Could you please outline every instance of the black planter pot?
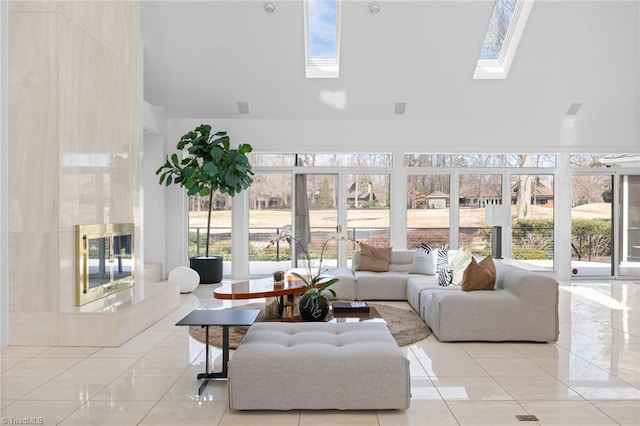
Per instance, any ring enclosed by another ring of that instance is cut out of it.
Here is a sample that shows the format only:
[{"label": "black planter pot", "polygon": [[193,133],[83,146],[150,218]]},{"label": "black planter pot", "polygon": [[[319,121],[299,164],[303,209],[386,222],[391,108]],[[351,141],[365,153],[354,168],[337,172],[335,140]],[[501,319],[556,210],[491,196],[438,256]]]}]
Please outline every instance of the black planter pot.
[{"label": "black planter pot", "polygon": [[200,284],[205,284],[218,283],[222,281],[223,273],[223,258],[220,256],[212,256],[208,257],[196,257],[190,258],[190,267],[196,271],[197,271],[200,276]]},{"label": "black planter pot", "polygon": [[329,310],[329,302],[324,296],[308,298],[303,296],[299,302],[299,310],[302,317],[305,321],[323,321],[327,314]]}]

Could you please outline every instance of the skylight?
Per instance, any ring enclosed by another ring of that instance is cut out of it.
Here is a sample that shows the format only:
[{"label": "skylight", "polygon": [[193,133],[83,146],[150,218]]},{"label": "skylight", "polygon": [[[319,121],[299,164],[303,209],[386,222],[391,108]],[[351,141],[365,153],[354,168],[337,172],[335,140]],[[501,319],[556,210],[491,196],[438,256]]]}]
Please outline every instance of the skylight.
[{"label": "skylight", "polygon": [[306,0],[304,4],[305,16],[305,44],[306,78],[337,78],[339,74],[339,52],[340,14],[340,0]]},{"label": "skylight", "polygon": [[502,79],[506,78],[522,35],[534,0],[496,0],[481,50],[480,55],[474,75],[474,79]]}]

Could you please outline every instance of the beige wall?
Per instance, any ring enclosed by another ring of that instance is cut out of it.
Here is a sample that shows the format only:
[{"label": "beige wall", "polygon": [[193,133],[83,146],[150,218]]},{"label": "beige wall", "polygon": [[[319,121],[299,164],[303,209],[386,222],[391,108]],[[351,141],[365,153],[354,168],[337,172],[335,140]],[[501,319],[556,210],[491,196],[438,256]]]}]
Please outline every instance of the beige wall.
[{"label": "beige wall", "polygon": [[57,1],[35,2],[18,1],[9,3],[9,137],[9,344],[58,344],[59,313],[75,311],[75,224],[134,222],[139,228],[140,188],[139,62],[140,53],[139,3],[134,1],[115,2]]}]

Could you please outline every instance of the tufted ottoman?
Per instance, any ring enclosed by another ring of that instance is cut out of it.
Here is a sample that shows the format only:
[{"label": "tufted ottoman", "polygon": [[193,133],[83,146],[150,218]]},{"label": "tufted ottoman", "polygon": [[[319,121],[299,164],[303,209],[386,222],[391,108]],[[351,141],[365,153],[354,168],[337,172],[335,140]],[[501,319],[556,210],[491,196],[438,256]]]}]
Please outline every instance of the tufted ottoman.
[{"label": "tufted ottoman", "polygon": [[280,410],[303,409],[408,409],[410,401],[410,374],[409,361],[396,343],[385,324],[381,323],[254,323],[229,361],[228,387],[230,408],[236,410],[252,410],[263,409]]}]

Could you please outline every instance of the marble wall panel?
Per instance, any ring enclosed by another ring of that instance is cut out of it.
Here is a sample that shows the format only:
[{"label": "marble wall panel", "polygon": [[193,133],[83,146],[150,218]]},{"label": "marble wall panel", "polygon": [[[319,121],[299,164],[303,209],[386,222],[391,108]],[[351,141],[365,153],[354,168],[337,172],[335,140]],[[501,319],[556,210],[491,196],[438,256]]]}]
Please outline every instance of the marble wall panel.
[{"label": "marble wall panel", "polygon": [[65,312],[75,310],[76,304],[77,283],[76,278],[77,255],[76,250],[76,232],[62,232],[58,234],[59,271],[58,275],[59,285],[59,312]]},{"label": "marble wall panel", "polygon": [[77,24],[90,34],[103,45],[122,59],[131,68],[137,70],[139,65],[140,11],[139,3],[131,1],[105,1],[97,2],[77,1]]},{"label": "marble wall panel", "polygon": [[61,313],[58,318],[59,336],[57,345],[64,346],[117,346],[117,318],[115,314],[103,314],[99,313],[91,314],[67,313]]},{"label": "marble wall panel", "polygon": [[58,152],[57,147],[58,117],[57,103],[58,97],[57,72],[57,14],[47,13],[9,13],[9,58],[8,62],[9,76],[8,100],[9,140],[9,225],[12,232],[49,232],[57,229],[58,185]]},{"label": "marble wall panel", "polygon": [[9,295],[11,312],[58,312],[58,273],[59,269],[58,258],[58,234],[54,232],[48,233],[9,233]]},{"label": "marble wall panel", "polygon": [[28,345],[51,346],[58,345],[58,314],[51,312],[30,312],[28,313],[18,312],[11,314],[9,325],[9,340],[11,345]]},{"label": "marble wall panel", "polygon": [[58,0],[42,0],[38,1],[18,0],[15,1],[9,1],[8,8],[9,12],[54,12],[58,10]]},{"label": "marble wall panel", "polygon": [[62,66],[60,72],[60,153],[62,160],[60,200],[61,205],[60,230],[71,230],[75,224],[133,222],[133,210],[139,208],[139,100],[138,77],[122,60],[69,20],[63,19],[60,26],[61,52],[61,64],[77,64],[72,67]]}]

